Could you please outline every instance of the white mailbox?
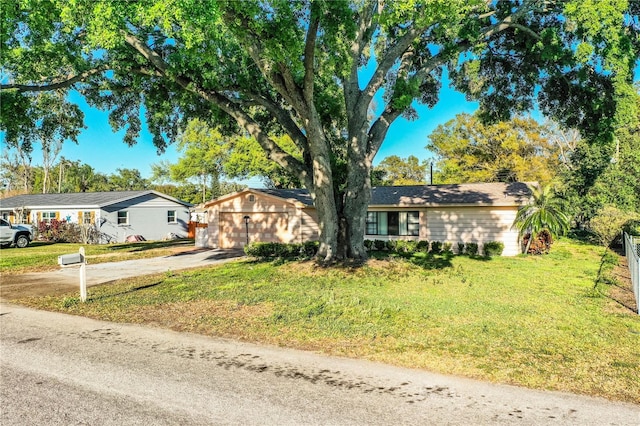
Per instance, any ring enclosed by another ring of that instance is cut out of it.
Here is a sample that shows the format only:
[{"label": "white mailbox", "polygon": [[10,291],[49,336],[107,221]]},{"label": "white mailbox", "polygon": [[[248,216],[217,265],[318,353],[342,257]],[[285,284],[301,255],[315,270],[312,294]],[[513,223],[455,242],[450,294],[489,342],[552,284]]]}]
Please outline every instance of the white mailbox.
[{"label": "white mailbox", "polygon": [[85,252],[84,247],[79,247],[79,253],[69,254],[62,255],[58,256],[58,263],[61,267],[79,265],[80,293],[80,298],[82,302],[85,302],[87,297],[86,271],[86,267]]},{"label": "white mailbox", "polygon": [[78,253],[73,253],[75,254],[70,254],[62,255],[58,256],[58,264],[61,266],[73,265],[78,264],[84,263],[84,257],[82,254]]}]

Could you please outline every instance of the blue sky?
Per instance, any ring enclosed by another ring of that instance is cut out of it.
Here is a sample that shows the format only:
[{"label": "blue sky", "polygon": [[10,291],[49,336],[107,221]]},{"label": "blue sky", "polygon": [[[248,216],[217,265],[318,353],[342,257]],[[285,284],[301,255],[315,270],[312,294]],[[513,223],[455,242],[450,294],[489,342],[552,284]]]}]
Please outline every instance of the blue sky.
[{"label": "blue sky", "polygon": [[[60,156],[73,161],[79,160],[93,167],[96,171],[107,174],[113,173],[119,168],[139,169],[143,177],[150,177],[152,164],[165,160],[175,163],[179,154],[171,144],[163,154],[158,155],[150,134],[145,127],[136,145],[129,147],[123,141],[124,131],[114,132],[108,123],[108,113],[88,106],[81,97],[76,95],[71,99],[79,104],[85,115],[85,123],[87,127],[78,138],[78,144],[68,141],[64,143]],[[478,107],[477,103],[468,102],[463,95],[445,86],[441,92],[440,102],[432,109],[418,105],[419,119],[411,121],[400,118],[393,124],[376,158],[376,164],[386,156],[395,155],[402,157],[413,155],[422,160],[430,158],[430,153],[424,148],[427,143],[427,137],[437,126],[455,117],[458,113],[475,111]],[[42,163],[41,153],[35,145],[32,164],[37,165]],[[259,184],[259,180],[252,180],[248,183],[254,187]]]},{"label": "blue sky", "polygon": [[[65,142],[60,156],[73,161],[78,160],[91,166],[98,172],[106,174],[114,173],[119,168],[138,169],[143,177],[150,177],[152,164],[164,161],[175,162],[179,154],[171,144],[160,156],[153,144],[151,135],[144,126],[136,146],[129,147],[123,141],[124,131],[114,132],[108,122],[108,113],[88,106],[80,96],[75,95],[72,100],[79,103],[85,115],[86,128],[79,137],[77,145],[72,142]],[[422,160],[429,160],[432,156],[425,148],[428,136],[439,124],[443,124],[463,112],[472,113],[478,109],[478,103],[467,101],[462,94],[451,89],[445,79],[438,104],[432,109],[417,105],[418,119],[411,121],[401,118],[394,122],[375,160],[376,164],[386,157],[392,155],[403,157],[413,155]],[[42,161],[41,154],[35,146],[32,165],[40,165]],[[243,182],[250,186],[256,187],[262,185],[261,180],[257,178]],[[640,75],[640,60],[636,69],[636,81]],[[364,78],[371,71],[364,70]]]}]

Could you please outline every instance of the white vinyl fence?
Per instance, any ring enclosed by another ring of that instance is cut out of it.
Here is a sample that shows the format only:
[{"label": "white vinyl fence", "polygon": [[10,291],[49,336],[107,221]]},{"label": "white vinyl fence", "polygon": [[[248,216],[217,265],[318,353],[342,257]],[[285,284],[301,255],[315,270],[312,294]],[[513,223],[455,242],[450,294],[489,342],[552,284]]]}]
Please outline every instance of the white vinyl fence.
[{"label": "white vinyl fence", "polygon": [[635,296],[638,313],[640,315],[640,237],[634,237],[625,233],[624,237],[625,255],[627,259],[630,271],[633,290]]}]

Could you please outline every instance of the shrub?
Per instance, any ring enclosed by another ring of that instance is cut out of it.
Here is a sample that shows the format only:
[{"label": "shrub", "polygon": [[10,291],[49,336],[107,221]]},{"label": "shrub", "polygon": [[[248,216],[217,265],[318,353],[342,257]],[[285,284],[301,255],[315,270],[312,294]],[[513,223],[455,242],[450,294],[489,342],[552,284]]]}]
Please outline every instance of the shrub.
[{"label": "shrub", "polygon": [[407,242],[403,240],[399,240],[395,241],[395,251],[398,253],[402,254],[407,252]]},{"label": "shrub", "polygon": [[309,259],[314,257],[317,255],[319,248],[319,242],[317,241],[308,241],[306,242],[305,242],[301,245],[300,254],[303,258]]},{"label": "shrub", "polygon": [[640,236],[640,220],[629,220],[623,227],[623,231],[632,236]]},{"label": "shrub", "polygon": [[483,253],[485,257],[501,256],[504,249],[504,245],[502,242],[494,241],[490,241],[483,244]]},{"label": "shrub", "polygon": [[465,243],[463,242],[459,242],[457,243],[457,247],[458,249],[457,254],[460,255],[464,254]]},{"label": "shrub", "polygon": [[373,249],[374,245],[374,241],[365,239],[364,242],[365,249],[368,251],[370,251]]},{"label": "shrub", "polygon": [[78,243],[82,242],[82,237],[80,227],[76,224],[54,219],[48,222],[40,221],[37,226],[35,238],[43,241],[61,243],[59,242]]},{"label": "shrub", "polygon": [[375,250],[377,251],[381,251],[385,249],[386,247],[386,242],[382,240],[374,240],[373,245]]},{"label": "shrub", "polygon": [[469,256],[476,256],[478,253],[478,244],[474,242],[469,242],[465,244],[465,249],[464,253]]},{"label": "shrub", "polygon": [[452,244],[451,242],[447,242],[445,241],[442,246],[442,253],[452,253]]},{"label": "shrub", "polygon": [[392,251],[390,252],[395,252],[397,248],[397,241],[395,240],[390,240],[386,241],[386,246],[387,250]]},{"label": "shrub", "polygon": [[431,252],[435,254],[439,254],[442,252],[443,244],[442,242],[438,241],[433,241],[431,244]]},{"label": "shrub", "polygon": [[421,240],[417,242],[416,249],[418,251],[426,253],[429,251],[429,241],[425,240]]},{"label": "shrub", "polygon": [[410,254],[414,254],[417,250],[417,247],[418,241],[412,240],[409,240],[405,241],[405,247],[406,253]]},{"label": "shrub", "polygon": [[290,259],[306,259],[314,257],[318,253],[319,243],[315,241],[311,241],[300,244],[296,243],[259,242],[254,242],[249,244],[244,247],[244,252],[249,256],[265,259],[271,258]]}]

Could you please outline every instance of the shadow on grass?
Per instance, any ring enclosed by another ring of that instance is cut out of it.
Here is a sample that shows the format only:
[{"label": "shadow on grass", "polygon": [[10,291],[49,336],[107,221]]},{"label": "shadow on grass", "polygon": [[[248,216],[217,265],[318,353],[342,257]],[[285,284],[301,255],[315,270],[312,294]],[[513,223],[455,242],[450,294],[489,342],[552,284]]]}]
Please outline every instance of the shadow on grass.
[{"label": "shadow on grass", "polygon": [[[452,261],[453,258],[458,256],[451,252],[444,252],[435,254],[431,252],[427,253],[422,252],[412,253],[391,253],[384,251],[375,251],[370,253],[370,257],[380,260],[385,260],[391,258],[401,258],[418,266],[428,270],[443,269],[448,268],[453,266]],[[483,262],[491,261],[491,257],[476,255],[463,255],[471,259]]]},{"label": "shadow on grass", "polygon": [[[453,266],[452,259],[457,256],[452,252],[445,252],[437,254],[420,252],[414,253],[402,253],[372,250],[368,252],[369,259],[380,260],[403,259],[415,265],[428,270],[432,270],[449,268]],[[293,258],[289,259],[280,257],[266,257],[262,258],[249,258],[248,263],[271,263],[277,266],[291,262],[314,261],[311,259],[297,259]],[[319,264],[317,266],[333,268],[358,268],[364,266],[366,262],[337,262],[330,265],[325,265]],[[469,258],[477,261],[486,262],[492,260],[492,257],[477,255],[463,255]]]},{"label": "shadow on grass", "polygon": [[157,282],[140,286],[124,291],[112,294],[104,295],[96,297],[89,297],[88,299],[92,301],[100,301],[121,296],[134,293],[142,290],[155,287],[162,284],[162,280]]}]

